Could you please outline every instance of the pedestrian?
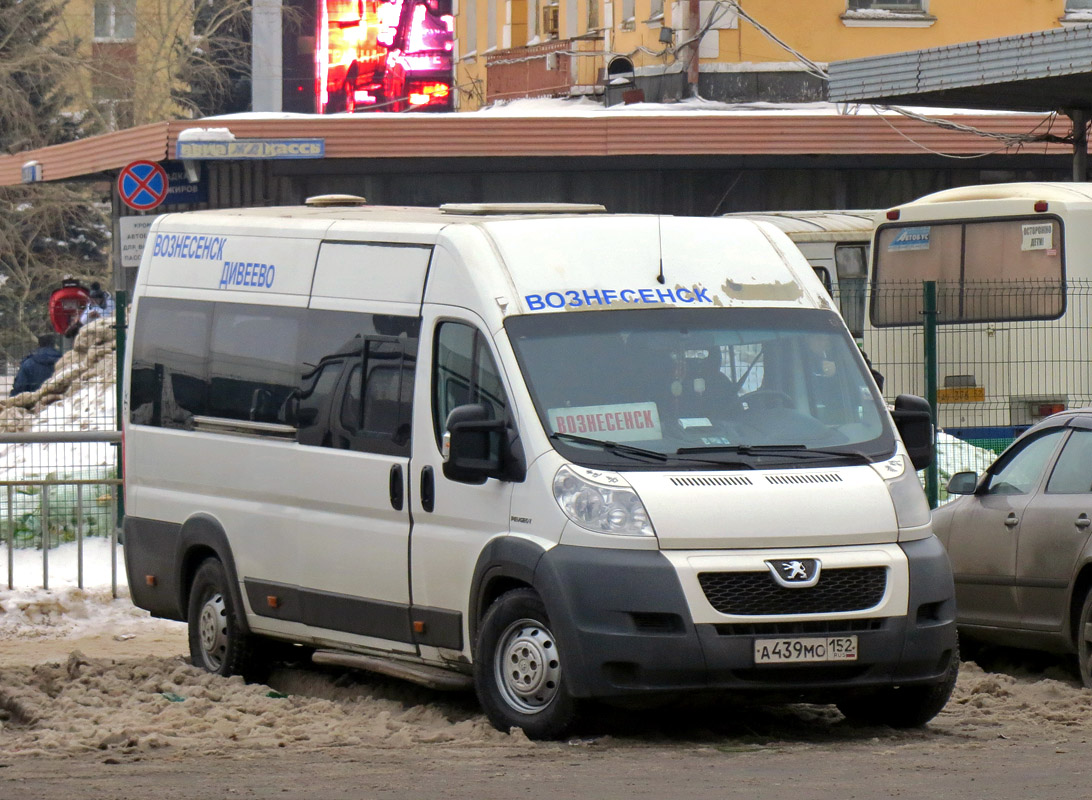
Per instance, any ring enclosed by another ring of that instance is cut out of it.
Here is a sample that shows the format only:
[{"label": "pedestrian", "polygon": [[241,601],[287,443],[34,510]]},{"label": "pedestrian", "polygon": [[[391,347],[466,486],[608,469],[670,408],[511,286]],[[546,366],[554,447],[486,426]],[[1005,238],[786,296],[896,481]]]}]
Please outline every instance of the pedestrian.
[{"label": "pedestrian", "polygon": [[23,358],[9,395],[13,397],[18,394],[37,390],[53,373],[55,364],[61,357],[61,353],[57,346],[56,336],[52,334],[43,334],[38,337],[38,348]]},{"label": "pedestrian", "polygon": [[107,317],[113,314],[115,309],[115,303],[110,293],[104,290],[98,282],[92,282],[88,295],[88,302],[81,312],[78,318],[65,332],[66,337],[73,338],[84,325],[93,320]]}]

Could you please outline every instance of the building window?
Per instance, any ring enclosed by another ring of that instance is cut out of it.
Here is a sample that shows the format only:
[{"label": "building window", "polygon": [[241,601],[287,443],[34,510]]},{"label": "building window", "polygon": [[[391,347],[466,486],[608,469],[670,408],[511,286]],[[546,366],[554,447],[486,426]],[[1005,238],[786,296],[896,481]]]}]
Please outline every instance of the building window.
[{"label": "building window", "polygon": [[94,39],[130,40],[135,38],[136,28],[136,0],[95,0],[94,9]]},{"label": "building window", "polygon": [[650,19],[653,20],[662,19],[664,15],[664,0],[651,0],[650,5]]},{"label": "building window", "polygon": [[478,49],[477,36],[477,4],[476,0],[467,0],[465,8],[465,21],[466,27],[465,46],[465,50],[462,55],[466,57],[474,55]]},{"label": "building window", "polygon": [[487,49],[492,50],[497,47],[497,0],[488,0],[487,7]]},{"label": "building window", "polygon": [[848,0],[848,10],[852,11],[861,10],[880,10],[901,11],[917,13],[925,12],[924,0]]},{"label": "building window", "polygon": [[599,29],[600,25],[599,4],[599,0],[588,0],[587,5],[587,27],[589,32]]},{"label": "building window", "polygon": [[1092,0],[1066,0],[1065,9],[1067,12],[1072,11],[1077,11],[1092,10]]}]

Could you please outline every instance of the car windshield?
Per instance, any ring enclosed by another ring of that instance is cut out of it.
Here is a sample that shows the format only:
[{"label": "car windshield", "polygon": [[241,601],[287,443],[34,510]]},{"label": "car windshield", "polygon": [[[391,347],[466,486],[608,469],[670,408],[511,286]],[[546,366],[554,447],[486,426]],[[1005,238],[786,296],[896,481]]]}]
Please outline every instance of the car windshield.
[{"label": "car windshield", "polygon": [[504,324],[540,419],[558,450],[575,463],[631,469],[670,468],[701,469],[778,466],[865,462],[888,457],[894,450],[894,437],[877,392],[856,347],[839,318],[831,311],[803,309],[717,309],[630,310],[516,316]]}]

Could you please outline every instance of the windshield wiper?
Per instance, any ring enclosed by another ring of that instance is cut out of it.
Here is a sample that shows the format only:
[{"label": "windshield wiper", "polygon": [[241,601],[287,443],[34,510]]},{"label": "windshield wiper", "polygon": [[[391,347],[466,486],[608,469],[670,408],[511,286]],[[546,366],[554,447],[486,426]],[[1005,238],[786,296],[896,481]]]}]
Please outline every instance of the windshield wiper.
[{"label": "windshield wiper", "polygon": [[[682,454],[682,450],[670,455],[657,451],[636,447],[622,443],[581,436],[573,434],[555,432],[550,435],[549,439],[559,439],[575,443],[597,446],[613,453],[630,456],[642,456],[659,461],[678,460],[675,456]],[[738,461],[726,461],[718,459],[684,458],[685,461],[720,466],[728,466],[749,469],[753,469],[752,465]]]},{"label": "windshield wiper", "polygon": [[826,456],[833,456],[852,460],[867,464],[872,463],[872,459],[864,453],[856,450],[838,450],[830,448],[810,448],[803,444],[740,444],[681,448],[676,452],[681,455],[706,453],[727,452],[748,456],[774,455],[795,458],[806,458]]},{"label": "windshield wiper", "polygon": [[573,434],[555,432],[549,435],[551,439],[559,439],[579,444],[598,446],[605,450],[623,455],[641,456],[665,462],[669,457],[662,452],[636,447],[622,443],[581,436]]}]

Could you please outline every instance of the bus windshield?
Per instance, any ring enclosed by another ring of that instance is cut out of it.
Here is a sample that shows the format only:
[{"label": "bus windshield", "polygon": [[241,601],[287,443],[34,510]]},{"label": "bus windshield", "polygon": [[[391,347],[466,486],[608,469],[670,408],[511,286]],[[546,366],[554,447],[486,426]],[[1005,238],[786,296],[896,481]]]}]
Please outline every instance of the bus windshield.
[{"label": "bus windshield", "polygon": [[716,464],[750,467],[872,461],[891,456],[895,440],[875,386],[852,339],[835,312],[809,309],[719,309],[634,310],[517,316],[504,323],[540,419],[558,450],[575,463],[632,469],[673,467],[707,469]]}]

